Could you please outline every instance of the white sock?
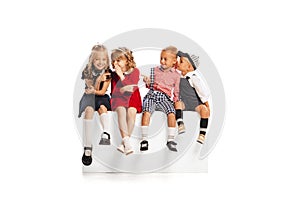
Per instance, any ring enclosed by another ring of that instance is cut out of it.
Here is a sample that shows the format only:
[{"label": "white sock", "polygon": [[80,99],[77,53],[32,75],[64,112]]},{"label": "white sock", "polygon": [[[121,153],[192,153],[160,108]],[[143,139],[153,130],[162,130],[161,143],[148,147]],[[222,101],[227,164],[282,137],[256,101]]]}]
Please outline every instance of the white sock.
[{"label": "white sock", "polygon": [[129,147],[130,145],[129,138],[130,137],[126,136],[122,139],[123,141],[123,143],[125,147]]},{"label": "white sock", "polygon": [[176,129],[175,127],[168,127],[168,137],[167,141],[173,141],[175,139],[175,135]]},{"label": "white sock", "polygon": [[141,126],[142,138],[142,140],[147,140],[148,132],[148,126]]},{"label": "white sock", "polygon": [[[93,129],[92,131],[93,127],[93,120],[91,120],[83,119],[83,141],[84,147],[92,147],[92,135]],[[91,150],[85,150],[85,155],[89,156],[91,154]]]},{"label": "white sock", "polygon": [[103,132],[105,132],[109,133],[109,127],[110,123],[109,122],[109,117],[107,113],[102,113],[100,116],[100,120],[103,128]]}]

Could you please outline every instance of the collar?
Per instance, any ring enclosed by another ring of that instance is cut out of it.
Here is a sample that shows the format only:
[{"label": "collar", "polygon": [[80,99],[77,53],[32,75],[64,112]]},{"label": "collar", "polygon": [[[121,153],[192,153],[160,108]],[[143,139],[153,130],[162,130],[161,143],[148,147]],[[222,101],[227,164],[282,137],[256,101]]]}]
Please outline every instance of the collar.
[{"label": "collar", "polygon": [[181,76],[184,78],[189,77],[193,77],[191,76],[196,75],[196,72],[194,71],[190,71],[192,72],[188,72],[185,76]]},{"label": "collar", "polygon": [[168,72],[174,72],[176,70],[174,69],[176,68],[172,67],[167,70],[164,70],[160,64],[159,68],[161,71]]},{"label": "collar", "polygon": [[127,75],[133,72],[134,70],[134,68],[132,68],[127,71],[122,74]]},{"label": "collar", "polygon": [[104,69],[100,70],[96,70],[95,68],[93,69],[92,70],[92,75],[94,76],[98,76],[104,73]]}]

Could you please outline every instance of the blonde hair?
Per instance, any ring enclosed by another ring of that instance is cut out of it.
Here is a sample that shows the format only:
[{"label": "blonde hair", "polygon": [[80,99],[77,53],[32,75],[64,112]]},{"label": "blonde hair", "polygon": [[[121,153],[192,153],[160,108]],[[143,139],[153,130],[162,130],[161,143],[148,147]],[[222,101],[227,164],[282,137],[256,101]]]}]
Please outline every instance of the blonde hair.
[{"label": "blonde hair", "polygon": [[94,78],[93,77],[92,73],[93,67],[93,63],[94,59],[98,56],[100,52],[102,52],[104,53],[107,60],[107,61],[106,65],[104,69],[109,69],[109,57],[107,48],[103,45],[97,44],[92,47],[91,54],[90,54],[88,62],[83,72],[85,78],[90,79]]},{"label": "blonde hair", "polygon": [[172,54],[177,58],[178,49],[174,46],[169,46],[167,47],[163,49],[162,48],[162,53],[163,51],[168,52]]},{"label": "blonde hair", "polygon": [[112,50],[111,57],[111,63],[114,69],[115,65],[114,67],[114,61],[121,58],[126,58],[127,62],[127,66],[131,67],[129,68],[134,68],[136,67],[136,63],[135,63],[133,55],[132,56],[132,51],[125,47],[119,47],[119,48]]}]

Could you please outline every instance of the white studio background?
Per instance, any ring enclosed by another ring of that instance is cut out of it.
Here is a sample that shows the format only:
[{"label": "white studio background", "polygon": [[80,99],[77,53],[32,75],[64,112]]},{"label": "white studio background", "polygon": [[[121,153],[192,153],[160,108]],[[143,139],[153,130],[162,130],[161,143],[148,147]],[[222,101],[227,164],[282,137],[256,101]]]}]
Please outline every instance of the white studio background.
[{"label": "white studio background", "polygon": [[[0,173],[1,199],[94,199],[98,198],[127,199],[151,199],[155,198],[170,199],[183,199],[188,196],[199,199],[251,199],[258,198],[299,199],[298,187],[300,178],[299,149],[299,86],[300,48],[299,6],[295,0],[275,1],[259,0],[245,1],[145,1],[49,1],[15,1],[1,1],[0,8],[1,102],[1,138],[0,142],[1,158]],[[163,28],[178,32],[194,40],[208,53],[221,75],[225,89],[227,109],[225,124],[221,137],[215,148],[209,156],[208,174],[107,174],[85,175],[81,173],[81,159],[82,151],[79,137],[76,132],[72,108],[74,83],[81,65],[86,59],[93,44],[104,41],[115,35],[138,28]]]}]

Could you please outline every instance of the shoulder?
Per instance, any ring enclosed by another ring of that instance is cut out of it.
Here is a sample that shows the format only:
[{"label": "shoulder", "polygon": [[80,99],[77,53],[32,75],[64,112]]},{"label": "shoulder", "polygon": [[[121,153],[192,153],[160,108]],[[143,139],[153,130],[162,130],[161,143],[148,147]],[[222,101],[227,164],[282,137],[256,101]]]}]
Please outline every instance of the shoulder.
[{"label": "shoulder", "polygon": [[133,72],[138,73],[140,73],[140,71],[136,66],[133,71]]}]

